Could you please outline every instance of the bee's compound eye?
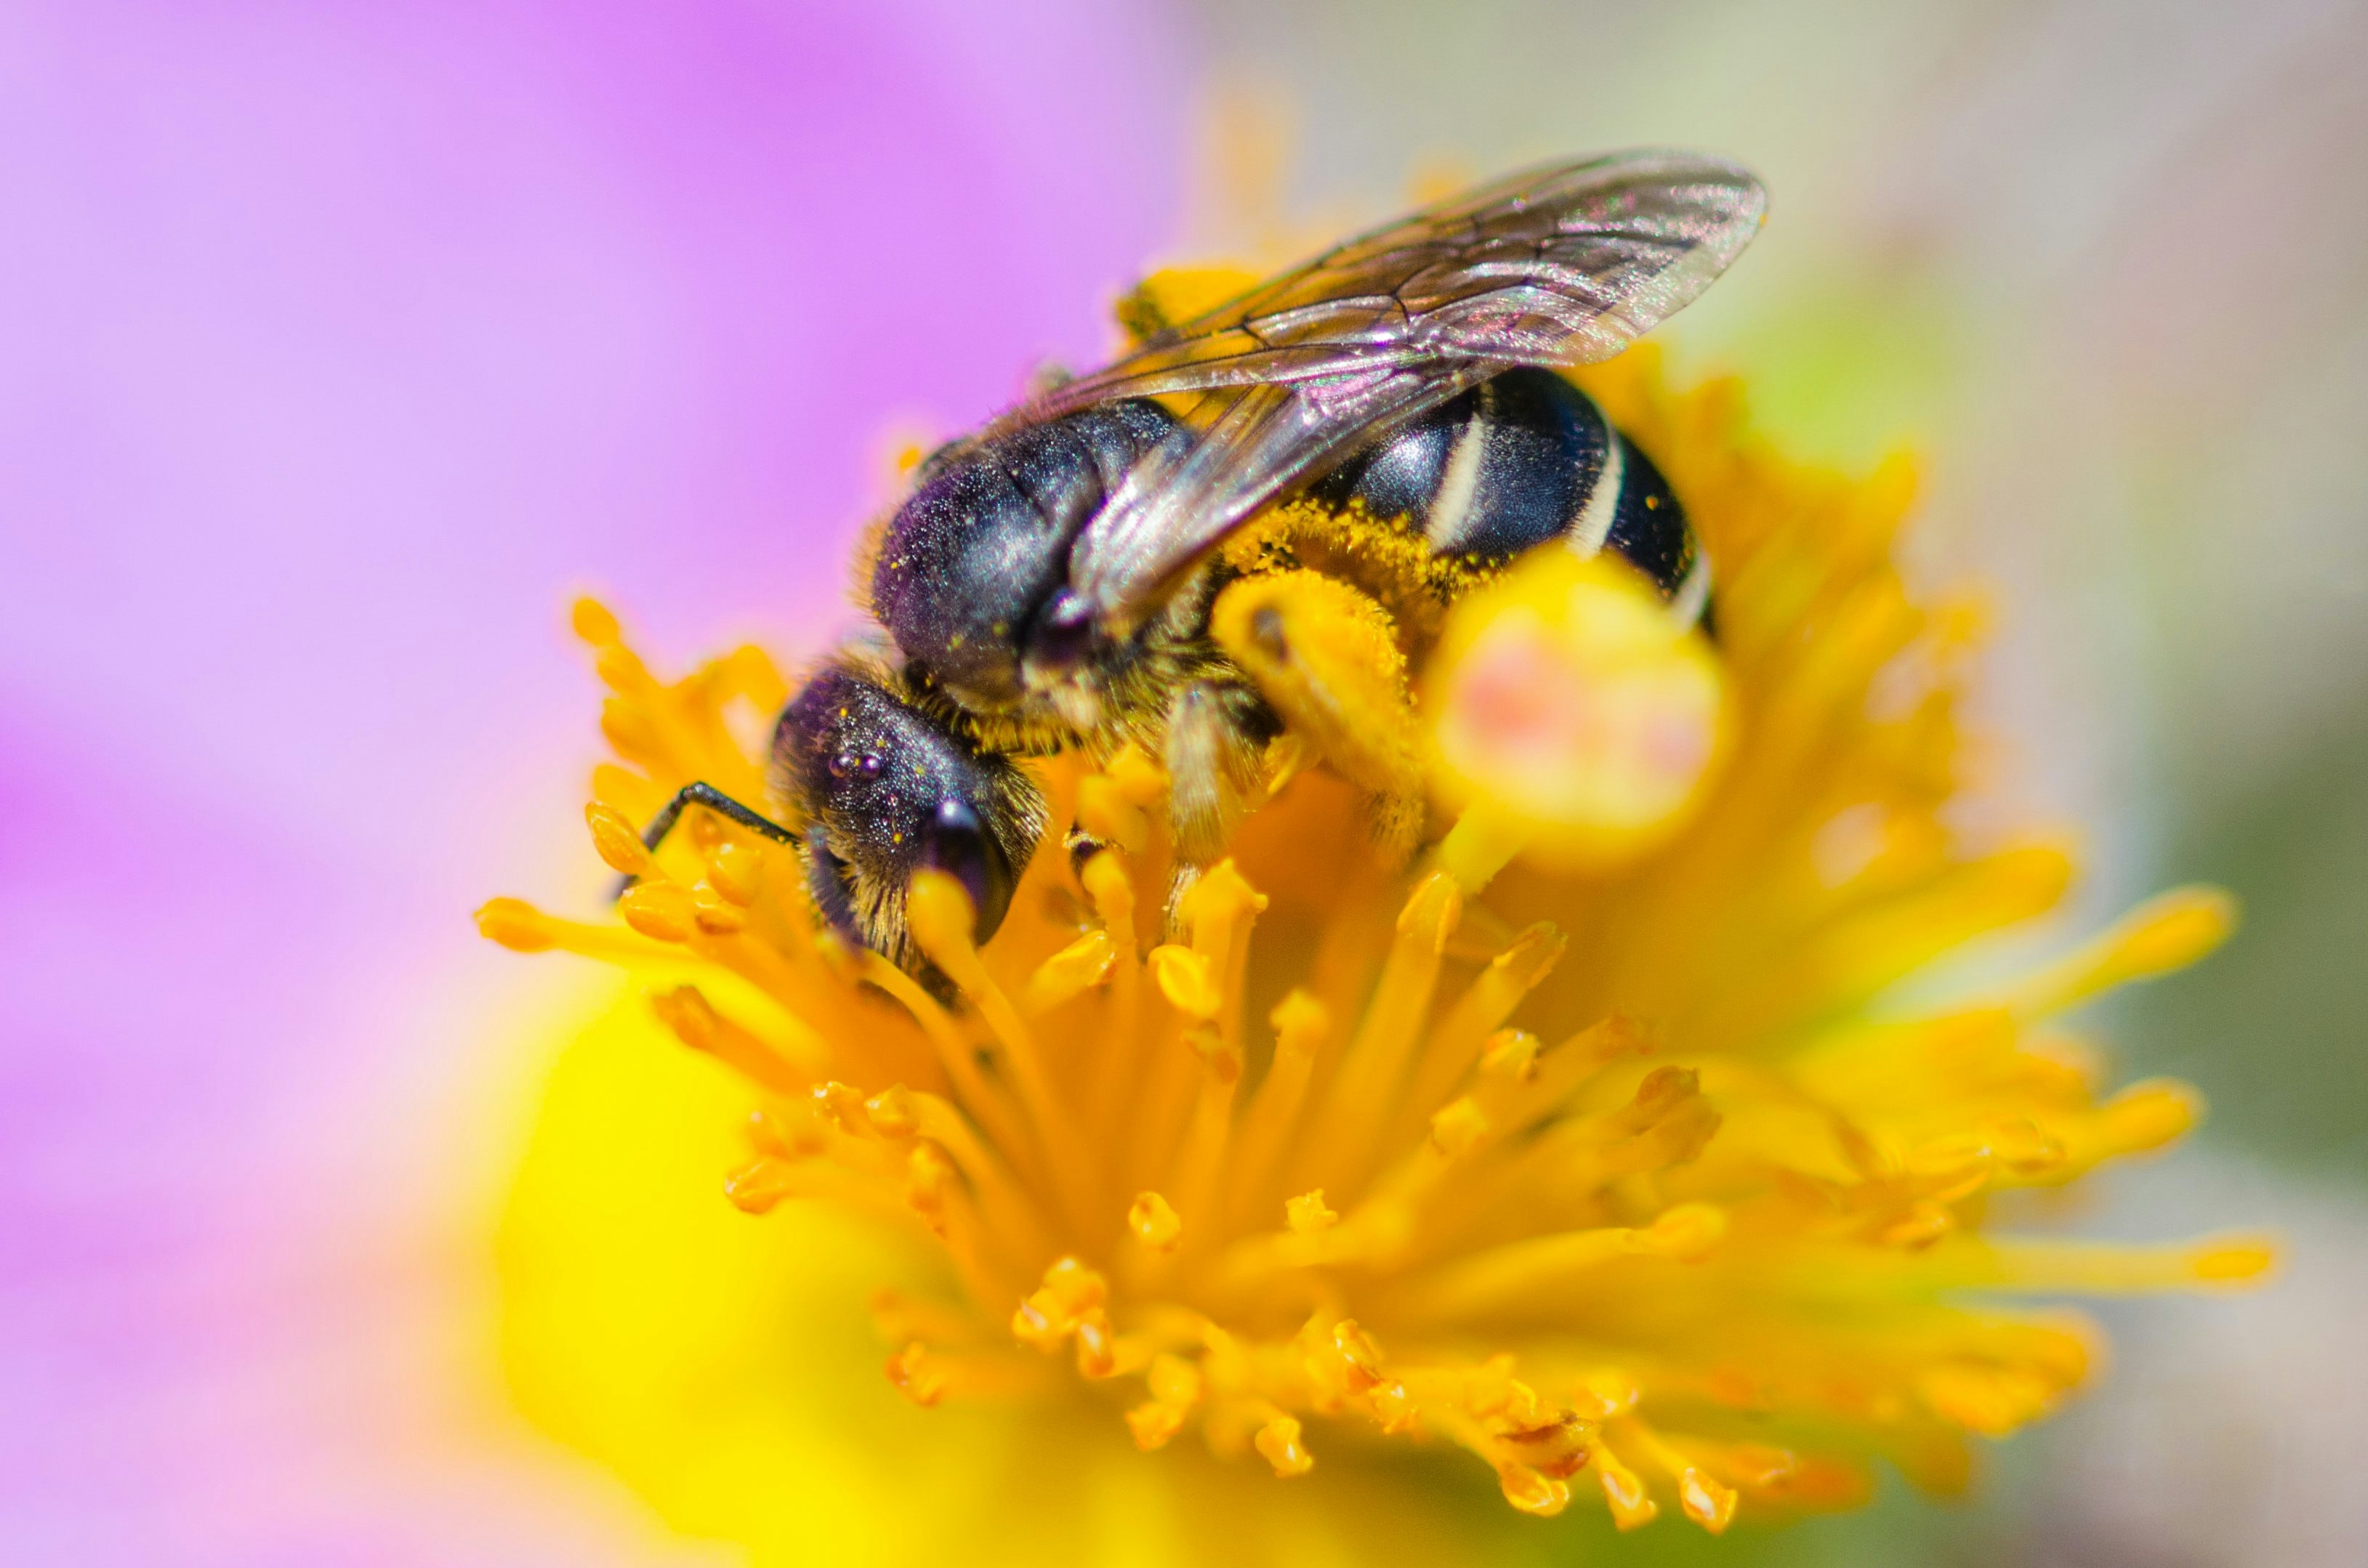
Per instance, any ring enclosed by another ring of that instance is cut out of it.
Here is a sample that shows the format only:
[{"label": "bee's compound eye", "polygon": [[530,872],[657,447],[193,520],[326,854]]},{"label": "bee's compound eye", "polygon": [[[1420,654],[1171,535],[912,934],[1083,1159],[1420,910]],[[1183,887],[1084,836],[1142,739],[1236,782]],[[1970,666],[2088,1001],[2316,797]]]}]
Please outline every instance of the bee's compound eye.
[{"label": "bee's compound eye", "polygon": [[983,943],[992,937],[1008,909],[1014,881],[1008,859],[970,804],[951,796],[939,802],[923,833],[922,863],[954,877],[970,895],[978,918],[975,940]]},{"label": "bee's compound eye", "polygon": [[1055,593],[1037,619],[1029,643],[1030,656],[1045,666],[1064,668],[1075,665],[1086,656],[1094,632],[1094,614],[1090,603],[1074,588],[1063,587]]}]

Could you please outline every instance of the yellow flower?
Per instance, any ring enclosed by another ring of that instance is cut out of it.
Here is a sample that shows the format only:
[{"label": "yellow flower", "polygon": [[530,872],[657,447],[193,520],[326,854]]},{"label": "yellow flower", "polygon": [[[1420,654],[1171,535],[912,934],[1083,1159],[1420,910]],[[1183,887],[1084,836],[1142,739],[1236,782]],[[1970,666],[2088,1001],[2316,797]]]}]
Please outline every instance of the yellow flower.
[{"label": "yellow flower", "polygon": [[[1583,378],[1684,498],[1718,572],[1716,648],[1658,617],[1619,572],[1548,552],[1463,602],[1418,680],[1430,729],[1424,767],[1452,832],[1405,869],[1369,844],[1352,789],[1323,769],[1290,768],[1164,926],[1164,778],[1138,754],[1033,765],[1056,812],[1110,846],[1075,869],[1054,842],[1038,856],[993,943],[974,950],[963,893],[932,873],[913,887],[908,919],[957,1001],[817,928],[789,855],[703,813],[653,861],[634,828],[689,780],[761,800],[760,733],[787,687],[753,649],[661,681],[593,605],[576,617],[611,693],[589,822],[602,857],[639,878],[616,924],[562,920],[506,899],[480,912],[486,934],[522,951],[558,947],[626,965],[649,991],[586,1028],[554,1082],[505,1232],[510,1370],[534,1418],[615,1467],[682,1528],[751,1542],[762,1560],[1333,1561],[1360,1546],[1410,1562],[1499,1531],[1447,1499],[1492,1489],[1523,1514],[1597,1506],[1622,1531],[1674,1516],[1708,1529],[1862,1502],[1880,1461],[1931,1491],[1963,1485],[1971,1445],[2046,1415],[2090,1374],[2097,1336],[2079,1318],[2013,1297],[2210,1286],[2258,1277],[2271,1254],[2254,1240],[2135,1248],[2012,1234],[2043,1190],[2180,1136],[2199,1113],[2192,1090],[2161,1081],[2106,1092],[2094,1057],[2057,1017],[2104,988],[2191,962],[2224,936],[2231,912],[2215,892],[2174,892],[2045,970],[1943,1006],[1899,985],[1966,941],[2047,912],[2072,869],[2048,843],[1969,844],[1941,818],[1959,780],[1953,694],[1975,617],[1912,604],[1889,558],[1911,485],[1901,463],[1857,483],[1789,464],[1747,436],[1730,384],[1673,397],[1643,351]],[[745,1117],[745,1142],[723,1186],[745,1220],[708,1196],[725,1123]],[[901,1413],[848,1379],[857,1361],[909,1402]],[[720,1074],[653,1040],[663,1032],[730,1069]],[[851,1304],[871,1294],[871,1350]]]}]

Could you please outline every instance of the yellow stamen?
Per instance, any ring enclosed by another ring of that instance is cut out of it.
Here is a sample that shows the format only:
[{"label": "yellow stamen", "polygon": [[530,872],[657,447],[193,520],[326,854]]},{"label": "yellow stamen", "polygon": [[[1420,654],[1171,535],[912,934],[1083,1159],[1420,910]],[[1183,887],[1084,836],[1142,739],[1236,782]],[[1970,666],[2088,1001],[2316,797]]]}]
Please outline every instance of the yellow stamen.
[{"label": "yellow stamen", "polygon": [[1025,1011],[1033,1017],[1052,1011],[1108,978],[1117,957],[1114,943],[1106,929],[1086,933],[1045,960],[1030,977],[1021,1000]]},{"label": "yellow stamen", "polygon": [[2236,926],[2236,905],[2227,894],[2214,888],[2185,888],[2169,892],[2140,906],[2096,941],[2025,981],[2016,991],[2016,1006],[2028,1015],[2040,1016],[2059,1012],[2111,989],[2189,967],[2223,943]]},{"label": "yellow stamen", "polygon": [[1692,1264],[1706,1256],[1725,1232],[1725,1214],[1707,1204],[1672,1207],[1647,1227],[1610,1227],[1547,1235],[1484,1251],[1463,1260],[1425,1286],[1417,1287],[1406,1311],[1426,1317],[1480,1315],[1507,1302],[1561,1287],[1570,1276],[1619,1258],[1644,1256]]},{"label": "yellow stamen", "polygon": [[1327,1011],[1304,990],[1294,989],[1270,1012],[1269,1022],[1276,1037],[1270,1066],[1250,1106],[1238,1138],[1229,1211],[1238,1215],[1262,1197],[1283,1144],[1297,1119],[1318,1051],[1329,1029]]},{"label": "yellow stamen", "polygon": [[1339,1216],[1326,1205],[1323,1189],[1319,1188],[1290,1199],[1285,1206],[1287,1226],[1294,1235],[1314,1235],[1338,1223]]},{"label": "yellow stamen", "polygon": [[1158,1251],[1172,1250],[1180,1239],[1183,1226],[1180,1217],[1161,1195],[1152,1190],[1138,1195],[1128,1213],[1128,1228],[1143,1244]]},{"label": "yellow stamen", "polygon": [[[762,722],[788,695],[778,668],[749,650],[666,676],[588,602],[573,614],[609,694],[600,723],[620,756],[595,774],[586,824],[598,858],[636,881],[612,918],[570,922],[507,899],[478,912],[484,933],[515,950],[582,952],[628,969],[667,1033],[731,1068],[760,1109],[726,1195],[750,1214],[811,1201],[916,1235],[942,1252],[953,1298],[877,1309],[887,1380],[922,1407],[991,1396],[1089,1399],[1147,1451],[1195,1434],[1216,1454],[1304,1474],[1325,1423],[1376,1440],[1444,1439],[1520,1510],[1545,1516],[1599,1497],[1623,1531],[1676,1511],[1705,1528],[1863,1503],[1880,1454],[1920,1486],[1962,1485],[1971,1442],[2046,1415],[2091,1376],[2099,1337],[2073,1319],[1998,1305],[2016,1295],[2229,1288],[2264,1276],[2275,1254],[2251,1237],[2149,1248],[1998,1236],[2003,1188],[2060,1185],[2180,1136],[2202,1112],[2184,1085],[2113,1085],[2065,1014],[2101,990],[2192,961],[2226,934],[2231,907],[2212,892],[2173,893],[2038,974],[1941,1015],[1912,1010],[1923,965],[2059,902],[2073,864],[2055,844],[1969,849],[1951,824],[1967,614],[1918,608],[1888,561],[1914,475],[1894,463],[1861,483],[1793,468],[1740,435],[1731,390],[1669,399],[1637,355],[1587,375],[1609,413],[1670,478],[1717,569],[1716,640],[1679,628],[1624,566],[1544,552],[1497,576],[1380,520],[1293,502],[1228,544],[1221,637],[1289,721],[1219,858],[1182,863],[1155,725],[1111,753],[1020,759],[1084,859],[1049,834],[985,945],[960,882],[925,871],[905,891],[910,969],[846,943],[813,908],[800,853],[696,809],[654,853],[637,829],[687,782],[767,801]],[[608,1426],[707,1455],[673,1402]],[[630,1153],[606,1122],[583,1156],[603,1181]],[[573,1260],[618,1243],[575,1223],[549,1255]],[[575,1362],[546,1383],[613,1387],[613,1365]],[[524,1335],[529,1362],[588,1340]],[[1404,711],[1402,659],[1425,698],[1417,723]]]},{"label": "yellow stamen", "polygon": [[1653,1522],[1659,1511],[1641,1480],[1607,1448],[1599,1448],[1589,1460],[1616,1528],[1623,1533]]},{"label": "yellow stamen", "polygon": [[1303,1445],[1301,1421],[1287,1415],[1276,1415],[1259,1427],[1255,1438],[1255,1446],[1261,1456],[1267,1459],[1278,1477],[1288,1478],[1304,1474],[1314,1467],[1314,1458]]},{"label": "yellow stamen", "polygon": [[586,818],[600,858],[613,869],[630,876],[641,876],[652,870],[654,863],[632,821],[617,809],[596,801],[586,808]]},{"label": "yellow stamen", "polygon": [[719,1013],[697,987],[685,985],[652,996],[652,1007],[685,1044],[713,1056],[762,1085],[786,1095],[800,1091],[818,1071],[825,1053],[821,1040],[806,1035],[793,1042],[790,1055]]}]

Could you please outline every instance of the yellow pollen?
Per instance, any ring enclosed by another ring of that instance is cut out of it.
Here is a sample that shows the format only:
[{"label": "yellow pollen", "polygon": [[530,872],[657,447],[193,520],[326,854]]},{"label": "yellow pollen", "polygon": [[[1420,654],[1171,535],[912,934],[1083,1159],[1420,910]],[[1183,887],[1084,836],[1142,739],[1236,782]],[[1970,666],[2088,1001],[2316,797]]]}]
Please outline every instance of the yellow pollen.
[{"label": "yellow pollen", "polygon": [[1303,1427],[1297,1417],[1277,1415],[1259,1427],[1254,1439],[1257,1449],[1271,1465],[1277,1477],[1288,1478],[1304,1474],[1313,1468],[1314,1459],[1302,1443]]},{"label": "yellow pollen", "polygon": [[1179,1241],[1183,1229],[1181,1218],[1159,1193],[1147,1191],[1137,1196],[1128,1213],[1128,1225],[1134,1236],[1145,1245],[1160,1251],[1172,1250]]},{"label": "yellow pollen", "polygon": [[1339,1215],[1326,1205],[1323,1188],[1290,1199],[1285,1205],[1288,1227],[1295,1234],[1311,1235],[1326,1230],[1338,1222]]}]

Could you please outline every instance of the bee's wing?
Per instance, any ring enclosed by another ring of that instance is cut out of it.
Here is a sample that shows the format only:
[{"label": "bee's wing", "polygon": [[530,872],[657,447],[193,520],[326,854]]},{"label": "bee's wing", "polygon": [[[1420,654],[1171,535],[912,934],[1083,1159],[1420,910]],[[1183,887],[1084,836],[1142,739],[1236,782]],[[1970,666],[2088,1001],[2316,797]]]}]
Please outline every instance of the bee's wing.
[{"label": "bee's wing", "polygon": [[1198,394],[1184,418],[1196,438],[1147,459],[1077,538],[1069,580],[1116,627],[1132,625],[1180,572],[1271,499],[1365,441],[1512,366],[1573,367],[1607,358],[1697,296],[1755,234],[1766,205],[1762,187],[1740,166],[1695,154],[1634,152],[1516,174],[1349,242],[1149,343],[1108,369],[1055,388],[1012,416],[1029,422],[1127,397]]}]

